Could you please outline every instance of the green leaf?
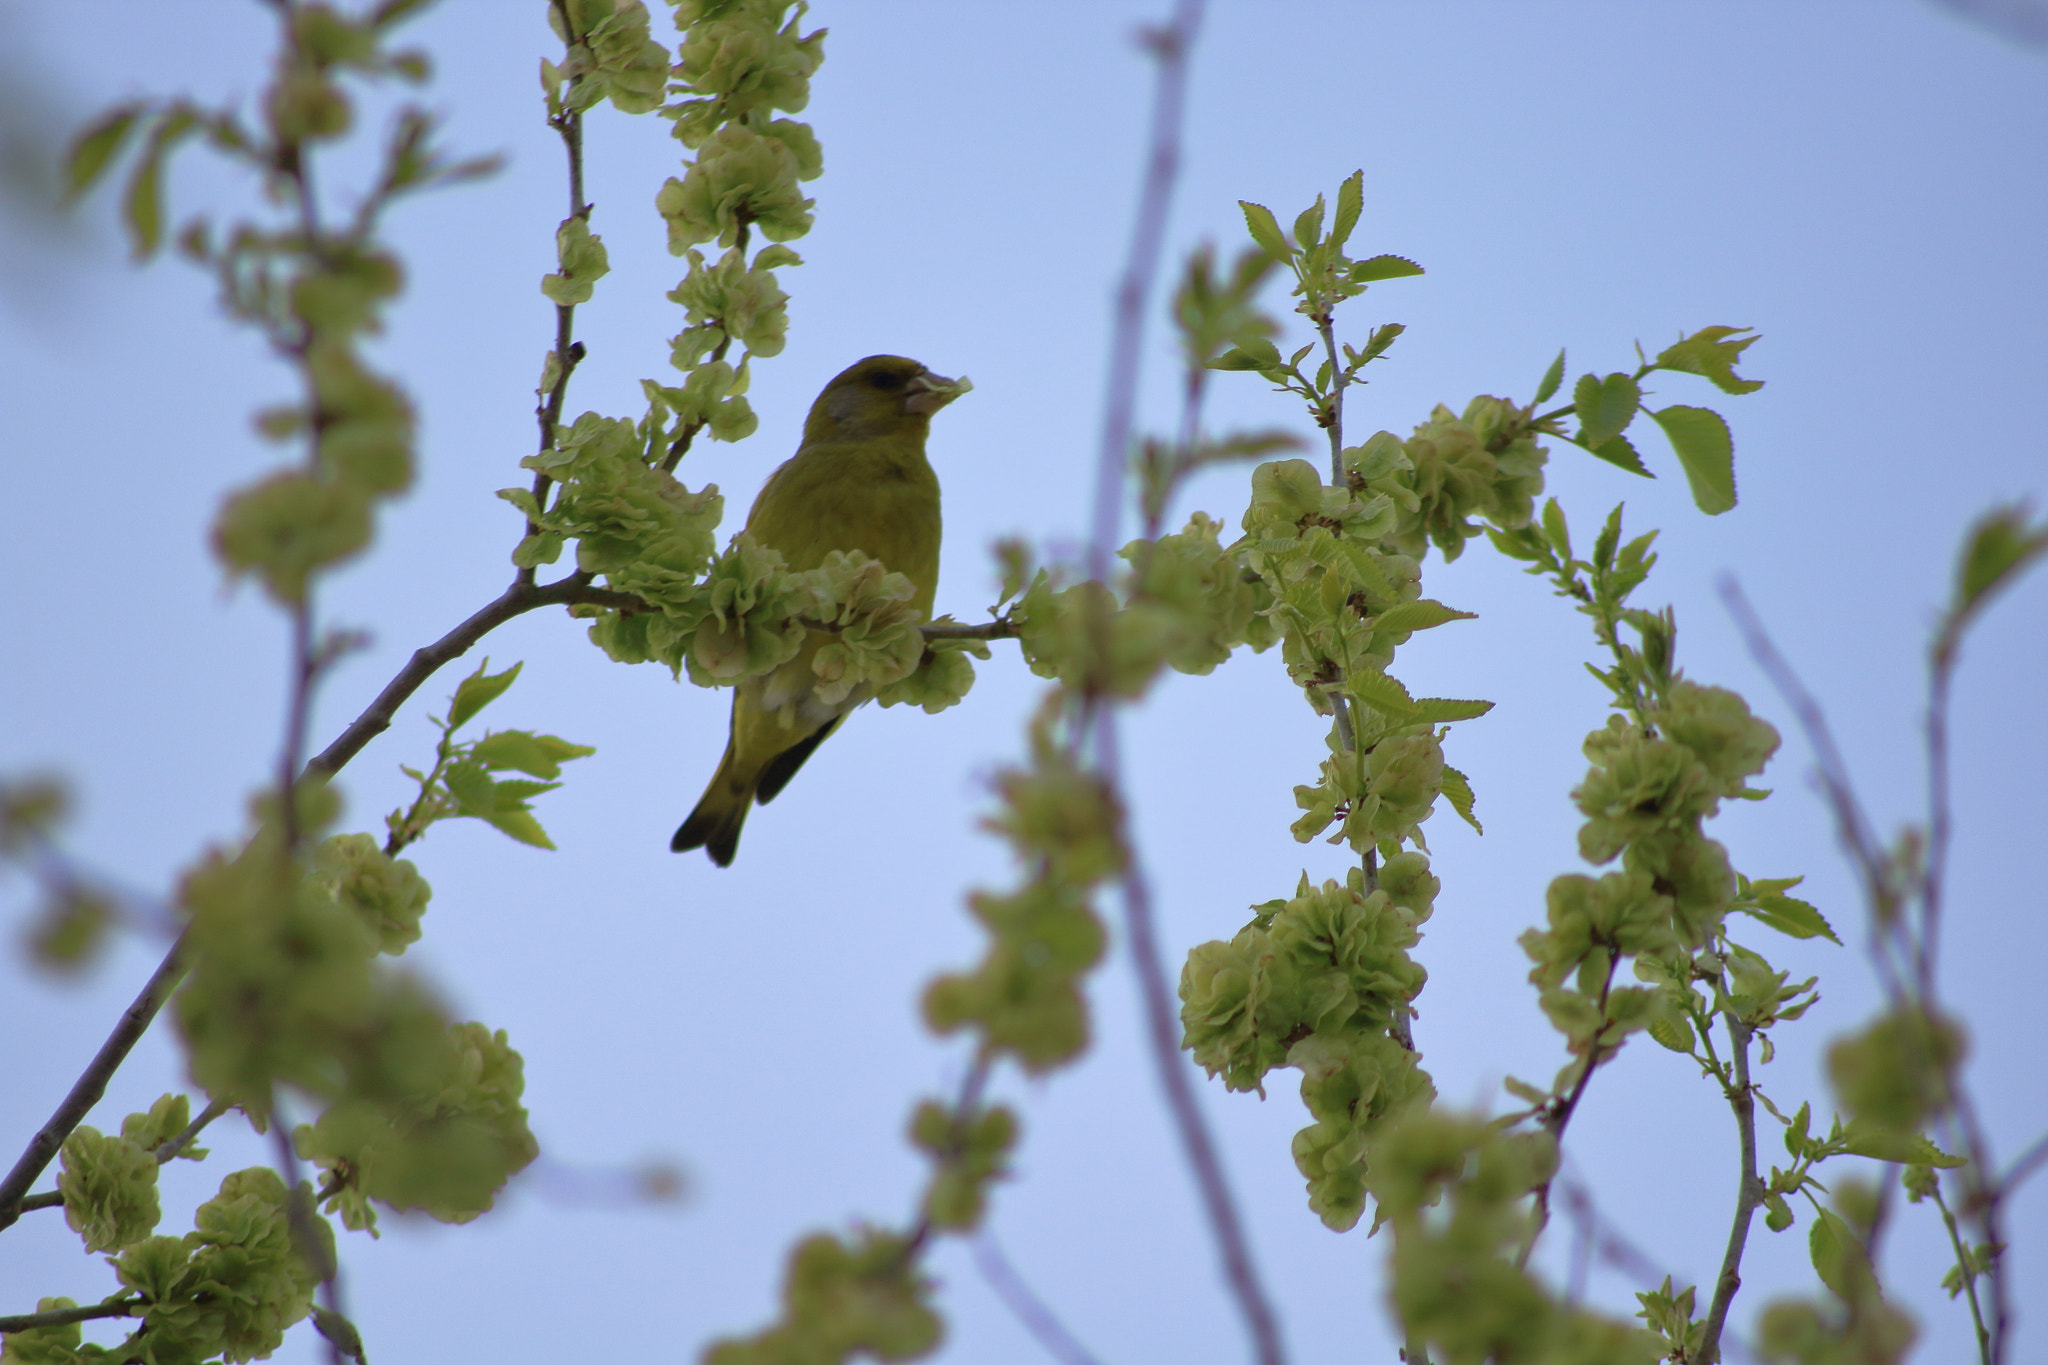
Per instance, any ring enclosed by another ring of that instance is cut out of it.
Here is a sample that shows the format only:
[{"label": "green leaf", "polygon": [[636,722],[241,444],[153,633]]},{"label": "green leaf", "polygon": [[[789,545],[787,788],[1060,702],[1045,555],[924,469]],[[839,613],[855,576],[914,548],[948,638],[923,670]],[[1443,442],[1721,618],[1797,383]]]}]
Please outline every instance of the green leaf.
[{"label": "green leaf", "polygon": [[1319,194],[1314,203],[1297,217],[1294,226],[1294,235],[1297,246],[1305,251],[1320,245],[1322,222],[1325,210],[1325,201]]},{"label": "green leaf", "polygon": [[444,770],[442,781],[466,815],[489,819],[499,814],[498,786],[478,764],[456,763]]},{"label": "green leaf", "polygon": [[1291,261],[1293,253],[1286,241],[1271,211],[1265,207],[1248,201],[1239,201],[1244,215],[1249,233],[1255,243],[1274,261],[1285,264]]},{"label": "green leaf", "polygon": [[1846,1221],[1832,1209],[1821,1209],[1809,1232],[1809,1252],[1814,1269],[1826,1286],[1840,1297],[1852,1300],[1857,1286],[1857,1268],[1862,1265],[1867,1275],[1867,1256],[1863,1247]]},{"label": "green leaf", "polygon": [[555,846],[532,814],[524,809],[497,812],[483,817],[490,824],[518,842],[542,849],[554,850]]},{"label": "green leaf", "polygon": [[1617,503],[1596,539],[1592,557],[1592,562],[1595,569],[1603,573],[1612,568],[1621,530],[1623,505]]},{"label": "green leaf", "polygon": [[1655,477],[1643,463],[1632,445],[1625,436],[1615,435],[1597,447],[1588,447],[1590,453],[1603,460],[1627,471],[1648,478]]},{"label": "green leaf", "polygon": [[524,663],[516,663],[509,669],[497,675],[486,675],[489,660],[485,657],[476,672],[463,680],[453,697],[447,721],[450,731],[459,728],[508,689],[518,677]]},{"label": "green leaf", "polygon": [[1792,937],[1800,939],[1824,937],[1840,945],[1840,940],[1815,906],[1796,898],[1775,894],[1757,895],[1755,905],[1740,905],[1736,907],[1759,921]]},{"label": "green leaf", "polygon": [[1647,1027],[1648,1035],[1660,1045],[1671,1051],[1691,1055],[1695,1045],[1694,1035],[1689,1021],[1681,1014],[1675,1013],[1653,1019]]},{"label": "green leaf", "polygon": [[163,115],[156,125],[131,177],[123,202],[122,214],[129,231],[134,259],[143,260],[155,254],[162,242],[163,204],[162,181],[163,166],[170,153],[193,129],[195,118],[188,108],[174,107]]},{"label": "green leaf", "polygon": [[494,770],[516,770],[539,778],[552,779],[560,775],[560,764],[541,743],[538,737],[528,732],[514,730],[493,733],[478,741],[472,751],[473,757],[487,768]]},{"label": "green leaf", "polygon": [[1475,719],[1488,713],[1494,708],[1494,703],[1478,699],[1422,698],[1413,701],[1414,710],[1411,718],[1415,721],[1437,724]]},{"label": "green leaf", "polygon": [[1616,372],[1599,379],[1589,373],[1581,377],[1575,386],[1574,405],[1580,428],[1576,441],[1594,451],[1627,428],[1640,406],[1641,395],[1639,386],[1630,375]]},{"label": "green leaf", "polygon": [[1344,180],[1338,192],[1336,208],[1330,231],[1330,245],[1341,251],[1358,221],[1362,210],[1362,170],[1358,170]]},{"label": "green leaf", "polygon": [[1532,403],[1539,405],[1546,401],[1556,393],[1560,387],[1565,370],[1566,352],[1561,348],[1558,356],[1544,374]]},{"label": "green leaf", "polygon": [[1265,372],[1283,369],[1284,365],[1275,345],[1269,339],[1254,335],[1246,335],[1230,350],[1208,364],[1208,368],[1224,370],[1253,370]]},{"label": "green leaf", "polygon": [[1395,323],[1386,323],[1375,327],[1369,335],[1367,344],[1363,351],[1359,353],[1358,363],[1362,364],[1378,358],[1405,330],[1405,324]]},{"label": "green leaf", "polygon": [[144,108],[140,103],[127,103],[110,109],[77,135],[66,159],[63,202],[73,202],[93,185],[105,171],[135,128]]},{"label": "green leaf", "polygon": [[1381,254],[1354,264],[1348,273],[1352,283],[1367,283],[1391,279],[1423,275],[1425,271],[1419,264],[1406,258],[1390,254]]},{"label": "green leaf", "polygon": [[1996,507],[1984,514],[1972,525],[1957,569],[1954,614],[1958,616],[1974,610],[2048,551],[2048,521],[2037,527],[2029,524],[2030,507],[2023,502]]},{"label": "green leaf", "polygon": [[1852,1119],[1843,1130],[1846,1141],[1839,1150],[1848,1154],[1904,1165],[1914,1165],[1952,1169],[1968,1165],[1966,1158],[1946,1153],[1921,1134],[1884,1127],[1864,1119]]},{"label": "green leaf", "polygon": [[1725,422],[1716,412],[1702,408],[1678,405],[1651,412],[1673,447],[1687,475],[1697,507],[1709,515],[1717,515],[1733,508],[1737,501],[1732,455],[1732,438]]},{"label": "green leaf", "polygon": [[[1455,768],[1445,765],[1442,771],[1441,792],[1456,813],[1482,835],[1484,829],[1474,815],[1474,795],[1467,776]],[[1426,709],[1431,698],[1421,703]]]},{"label": "green leaf", "polygon": [[1541,525],[1544,538],[1560,561],[1569,561],[1572,557],[1567,521],[1559,503],[1554,497],[1546,501],[1541,517]]},{"label": "green leaf", "polygon": [[1410,632],[1427,629],[1455,620],[1476,619],[1476,614],[1457,610],[1431,599],[1421,599],[1392,606],[1369,619],[1368,623],[1375,631]]},{"label": "green leaf", "polygon": [[1654,363],[1657,368],[1696,374],[1707,378],[1723,391],[1732,394],[1747,394],[1763,387],[1763,381],[1743,380],[1734,374],[1733,368],[1744,350],[1760,338],[1753,335],[1745,337],[1737,335],[1752,330],[1745,327],[1712,326],[1704,329],[1676,343],[1659,354]]},{"label": "green leaf", "polygon": [[1382,713],[1401,720],[1408,720],[1414,712],[1414,703],[1406,689],[1399,681],[1384,673],[1368,670],[1357,670],[1346,677],[1343,687],[1358,702]]}]

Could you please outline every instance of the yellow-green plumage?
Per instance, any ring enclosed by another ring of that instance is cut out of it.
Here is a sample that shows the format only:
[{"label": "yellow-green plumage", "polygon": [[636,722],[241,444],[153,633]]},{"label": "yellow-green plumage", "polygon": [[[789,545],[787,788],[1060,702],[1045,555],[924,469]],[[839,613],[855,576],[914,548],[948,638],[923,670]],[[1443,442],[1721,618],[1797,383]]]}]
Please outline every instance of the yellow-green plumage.
[{"label": "yellow-green plumage", "polygon": [[[873,356],[857,363],[829,382],[810,410],[799,451],[772,474],[750,512],[745,529],[757,543],[778,550],[792,571],[816,569],[830,552],[859,550],[909,578],[918,589],[915,603],[929,618],[936,589],[941,528],[939,485],[923,451],[931,414],[960,391],[953,381],[933,376],[919,363],[901,357]],[[837,703],[822,702],[815,694],[812,658],[827,636],[813,631],[797,655],[768,675],[746,680],[735,691],[728,748],[703,797],[671,841],[677,853],[703,847],[718,866],[730,865],[748,809],[771,800],[848,713],[871,695],[860,688]]]}]

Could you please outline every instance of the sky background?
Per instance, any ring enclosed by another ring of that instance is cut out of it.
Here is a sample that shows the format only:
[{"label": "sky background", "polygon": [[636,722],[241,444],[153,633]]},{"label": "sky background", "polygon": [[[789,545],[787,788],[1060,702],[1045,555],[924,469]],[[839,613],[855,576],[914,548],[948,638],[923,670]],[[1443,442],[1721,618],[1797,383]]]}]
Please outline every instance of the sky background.
[{"label": "sky background", "polygon": [[[1713,585],[1737,576],[1832,719],[1880,829],[1916,811],[1923,646],[1965,523],[1994,501],[2048,492],[2040,411],[2048,356],[2048,59],[1929,3],[1238,3],[1215,5],[1197,51],[1171,254],[1243,240],[1238,198],[1291,215],[1362,167],[1367,207],[1353,247],[1413,256],[1429,275],[1375,287],[1339,317],[1347,337],[1391,319],[1410,329],[1346,408],[1352,441],[1486,392],[1525,401],[1558,348],[1601,374],[1714,322],[1759,328],[1742,370],[1768,386],[1740,399],[1673,375],[1655,400],[1713,405],[1734,427],[1741,506],[1705,519],[1660,438],[1641,438],[1654,483],[1553,445],[1549,486],[1586,539],[1617,500],[1663,555],[1639,602],[1675,605],[1688,675],[1738,689],[1788,734],[1765,803],[1727,811],[1711,829],[1750,876],[1799,875],[1849,947],[1738,932],[1823,994],[1761,1075],[1775,1100],[1825,1109],[1824,1045],[1874,1009],[1857,902],[1784,711],[1736,639]],[[1016,753],[1040,684],[1001,646],[965,704],[943,714],[865,710],[749,828],[732,870],[665,850],[722,748],[728,698],[607,661],[561,613],[530,614],[483,646],[526,672],[487,718],[597,746],[538,808],[560,851],[528,850],[471,821],[441,825],[411,854],[438,892],[410,964],[521,1050],[543,1163],[469,1228],[385,1218],[382,1243],[344,1236],[347,1301],[379,1363],[677,1357],[768,1320],[785,1250],[806,1229],[904,1221],[924,1168],[901,1135],[914,1101],[957,1086],[964,1050],[924,1034],[913,1005],[925,979],[979,953],[962,894],[1011,877],[1003,849],[976,829],[993,769]],[[725,489],[734,525],[826,378],[865,353],[907,353],[977,386],[934,424],[948,522],[938,610],[979,620],[996,593],[988,546],[1002,534],[1070,545],[1082,530],[1102,400],[1109,298],[1134,203],[1150,71],[1130,37],[1163,3],[950,4],[823,0],[808,21],[832,29],[808,111],[827,157],[784,354],[755,368],[756,437],[693,451],[680,477]],[[8,505],[0,569],[0,771],[59,769],[76,787],[75,855],[131,887],[161,892],[207,843],[235,839],[278,745],[284,630],[257,592],[223,587],[204,540],[218,496],[274,462],[246,416],[292,387],[182,263],[127,266],[103,195],[58,224],[25,210],[18,190],[0,221],[0,376]],[[500,177],[403,206],[390,221],[410,279],[377,357],[409,386],[422,413],[421,479],[321,602],[327,620],[373,633],[321,695],[314,735],[324,744],[404,660],[502,589],[519,522],[492,490],[526,481],[535,381],[554,321],[538,289],[567,194],[534,74],[554,44],[538,1],[445,0],[410,29],[434,57],[452,146],[510,155]],[[1580,738],[1605,719],[1582,619],[1485,548],[1424,566],[1426,592],[1479,617],[1417,637],[1394,669],[1417,693],[1496,700],[1447,744],[1477,790],[1483,840],[1443,813],[1427,827],[1443,889],[1418,955],[1431,973],[1415,1034],[1446,1102],[1503,1109],[1503,1075],[1544,1082],[1563,1059],[1515,947],[1554,875],[1575,870]],[[1245,1358],[1140,1036],[1117,929],[1091,990],[1098,1041],[1083,1065],[1039,1083],[1000,1078],[1025,1134],[990,1224],[1021,1273],[1104,1362]],[[1971,642],[1955,699],[1958,827],[1944,979],[1972,1034],[1970,1076],[2003,1159],[2048,1129],[2041,839],[2048,575],[2002,599]],[[1171,677],[1128,723],[1132,805],[1173,963],[1308,875],[1341,876],[1343,851],[1291,840],[1292,786],[1313,777],[1323,732],[1272,656],[1242,655],[1208,678]],[[1735,1191],[1734,1127],[1720,1098],[1686,1061],[1639,1039],[1595,1079],[1565,1146],[1610,1221],[1680,1284],[1712,1280]],[[8,146],[132,94],[250,95],[261,84],[270,20],[253,2],[0,3]],[[1305,1118],[1286,1072],[1261,1100],[1201,1087],[1298,1360],[1390,1360],[1379,1241],[1329,1234],[1307,1210],[1286,1144]],[[567,409],[635,416],[681,322],[654,194],[682,153],[661,122],[603,109],[589,119],[589,195],[614,268],[577,321],[590,349]],[[79,983],[0,964],[0,1160],[40,1125],[165,947],[136,932]],[[0,1235],[0,1313],[111,1292],[113,1278],[48,1211]],[[1889,1284],[1921,1319],[1925,1361],[1968,1354],[1968,1314],[1936,1289],[1945,1254],[1932,1212],[1910,1207],[1888,1243]],[[954,1242],[933,1257],[954,1362],[1044,1359]],[[353,827],[381,828],[459,670],[436,678],[344,775]],[[1753,1233],[1736,1320],[1745,1333],[1768,1297],[1813,1287],[1800,1230]],[[2048,1305],[2048,1178],[2012,1204],[2014,1302]],[[92,1120],[105,1129],[183,1079],[162,1029],[143,1042]],[[223,1122],[212,1161],[168,1173],[164,1232],[264,1145]],[[1211,427],[1309,424],[1252,376],[1218,377]],[[682,1207],[620,1206],[620,1173],[662,1159],[688,1169]],[[191,154],[172,176],[180,211],[245,197],[240,182]],[[1155,326],[1145,380],[1150,428],[1172,421],[1171,340]],[[1209,475],[1181,503],[1234,521],[1246,499],[1244,469]],[[1639,1283],[1596,1266],[1589,1297],[1626,1313]],[[2048,1313],[2022,1321],[2014,1359],[2048,1356]],[[0,886],[0,919],[25,922],[29,896]],[[1571,1241],[1561,1221],[1543,1252],[1556,1271]],[[277,1358],[315,1358],[303,1328]]]}]

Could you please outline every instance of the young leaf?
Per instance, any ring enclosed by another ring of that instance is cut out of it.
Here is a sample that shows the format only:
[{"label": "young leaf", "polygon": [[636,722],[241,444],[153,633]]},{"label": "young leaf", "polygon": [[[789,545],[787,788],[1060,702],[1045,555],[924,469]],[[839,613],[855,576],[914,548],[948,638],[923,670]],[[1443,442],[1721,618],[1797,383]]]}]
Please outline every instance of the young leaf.
[{"label": "young leaf", "polygon": [[1633,446],[1625,436],[1618,435],[1610,438],[1597,447],[1586,447],[1596,457],[1628,472],[1647,478],[1655,477],[1643,462]]},{"label": "young leaf", "polygon": [[485,657],[476,672],[463,680],[453,697],[447,721],[450,730],[459,728],[509,688],[517,678],[524,663],[516,663],[509,669],[497,675],[486,675],[489,660]]},{"label": "young leaf", "polygon": [[1568,562],[1572,557],[1567,520],[1556,498],[1550,498],[1546,502],[1541,515],[1541,526],[1544,537],[1559,560]]},{"label": "young leaf", "polygon": [[1623,505],[1617,503],[1596,539],[1592,559],[1595,569],[1603,573],[1612,568],[1621,530]]},{"label": "young leaf", "polygon": [[1600,379],[1590,374],[1582,376],[1575,387],[1574,406],[1581,428],[1575,440],[1595,452],[1606,442],[1622,433],[1631,422],[1640,405],[1640,390],[1635,380],[1626,374],[1617,372]]},{"label": "young leaf", "polygon": [[1824,937],[1838,944],[1840,940],[1817,908],[1802,900],[1780,894],[1760,894],[1753,905],[1741,904],[1736,907],[1765,924],[1794,938],[1805,939]]},{"label": "young leaf", "polygon": [[64,202],[74,201],[95,183],[118,153],[137,124],[143,108],[140,104],[130,103],[114,107],[78,134],[66,159]]},{"label": "young leaf", "polygon": [[1275,262],[1286,264],[1292,259],[1292,253],[1271,211],[1265,207],[1248,201],[1239,201],[1246,220],[1248,231],[1254,242]]},{"label": "young leaf", "polygon": [[[1445,765],[1442,771],[1441,792],[1456,813],[1483,836],[1483,829],[1473,812],[1475,798],[1468,777],[1457,769]],[[1426,708],[1430,702],[1427,698],[1422,704]]]},{"label": "young leaf", "polygon": [[1456,610],[1430,598],[1396,604],[1371,618],[1369,623],[1375,630],[1393,632],[1409,632],[1427,629],[1455,620],[1475,619],[1477,614]]},{"label": "young leaf", "polygon": [[472,751],[474,758],[490,770],[515,770],[538,778],[553,779],[560,775],[560,765],[532,733],[521,731],[505,731],[491,734],[476,743]]},{"label": "young leaf", "polygon": [[1732,437],[1722,417],[1708,409],[1677,405],[1649,413],[1664,431],[1688,477],[1696,505],[1708,515],[1717,515],[1733,508],[1737,501],[1732,459]]},{"label": "young leaf", "polygon": [[1311,250],[1320,244],[1322,223],[1325,210],[1324,198],[1319,194],[1314,203],[1297,217],[1294,226],[1294,235],[1297,246],[1304,250]]},{"label": "young leaf", "polygon": [[1847,1222],[1832,1209],[1821,1209],[1809,1231],[1809,1252],[1815,1271],[1828,1288],[1844,1299],[1853,1299],[1856,1293],[1859,1268],[1868,1276],[1867,1254]]},{"label": "young leaf", "polygon": [[1397,680],[1386,674],[1370,670],[1355,670],[1345,679],[1344,688],[1358,703],[1405,722],[1413,716],[1414,704],[1405,687]]},{"label": "young leaf", "polygon": [[1743,350],[1759,339],[1754,335],[1743,337],[1737,334],[1752,330],[1745,327],[1712,326],[1704,329],[1667,348],[1658,355],[1654,363],[1657,368],[1696,374],[1707,378],[1723,391],[1732,394],[1747,394],[1763,387],[1763,381],[1744,380],[1735,375],[1733,369]]},{"label": "young leaf", "polygon": [[1331,227],[1329,240],[1332,247],[1341,250],[1355,227],[1362,211],[1362,170],[1358,170],[1345,180],[1338,191],[1337,204]]},{"label": "young leaf", "polygon": [[2030,508],[2022,502],[1993,508],[1974,522],[1958,565],[1956,593],[1952,612],[1958,616],[1977,609],[1988,597],[2013,580],[2048,549],[2048,521],[2037,527],[2029,525]]},{"label": "young leaf", "polygon": [[1477,699],[1421,698],[1415,700],[1411,717],[1413,721],[1438,724],[1475,719],[1488,713],[1495,707],[1493,702]]},{"label": "young leaf", "polygon": [[482,817],[494,827],[521,843],[552,851],[556,847],[531,813],[522,808],[491,813]]},{"label": "young leaf", "polygon": [[1845,1141],[1839,1150],[1845,1153],[1902,1165],[1914,1165],[1950,1169],[1965,1166],[1968,1159],[1944,1152],[1924,1135],[1885,1127],[1863,1119],[1852,1119],[1844,1128]]},{"label": "young leaf", "polygon": [[1425,274],[1424,268],[1413,261],[1396,255],[1382,254],[1353,264],[1349,272],[1349,280],[1354,283],[1366,283]]},{"label": "young leaf", "polygon": [[1561,348],[1558,356],[1544,374],[1533,400],[1534,404],[1540,405],[1554,395],[1560,387],[1565,368],[1566,351]]}]

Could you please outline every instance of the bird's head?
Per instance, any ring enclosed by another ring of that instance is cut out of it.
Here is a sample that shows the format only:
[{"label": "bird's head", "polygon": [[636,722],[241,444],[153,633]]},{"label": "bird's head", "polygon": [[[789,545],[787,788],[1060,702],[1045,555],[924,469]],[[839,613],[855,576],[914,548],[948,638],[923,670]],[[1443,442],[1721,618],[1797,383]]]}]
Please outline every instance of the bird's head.
[{"label": "bird's head", "polygon": [[954,380],[935,375],[919,362],[902,357],[883,355],[864,358],[835,377],[818,396],[805,422],[804,443],[875,439],[899,435],[923,437],[931,414],[973,387],[965,378]]}]

